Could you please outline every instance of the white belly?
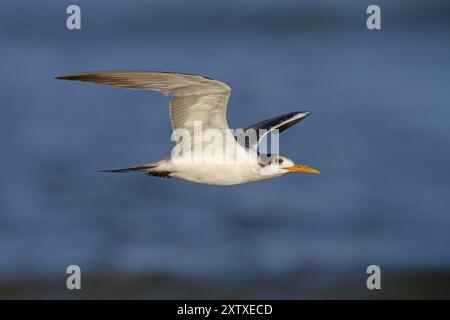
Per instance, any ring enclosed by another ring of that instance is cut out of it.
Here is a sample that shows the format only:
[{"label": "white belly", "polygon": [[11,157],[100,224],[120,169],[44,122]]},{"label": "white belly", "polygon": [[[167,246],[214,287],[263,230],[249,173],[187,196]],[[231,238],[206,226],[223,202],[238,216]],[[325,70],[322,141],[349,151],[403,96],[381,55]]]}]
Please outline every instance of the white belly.
[{"label": "white belly", "polygon": [[272,176],[261,176],[260,171],[260,166],[256,164],[244,164],[238,165],[234,164],[185,164],[181,165],[177,165],[171,176],[199,183],[215,185],[230,185],[262,180],[270,178]]}]

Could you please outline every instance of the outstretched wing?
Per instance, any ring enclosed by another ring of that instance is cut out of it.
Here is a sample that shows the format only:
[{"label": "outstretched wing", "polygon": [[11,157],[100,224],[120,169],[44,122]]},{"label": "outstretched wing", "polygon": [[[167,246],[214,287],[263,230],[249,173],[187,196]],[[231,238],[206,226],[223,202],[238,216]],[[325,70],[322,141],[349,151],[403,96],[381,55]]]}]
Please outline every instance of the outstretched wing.
[{"label": "outstretched wing", "polygon": [[[293,112],[262,121],[248,127],[239,132],[235,137],[238,142],[246,149],[257,149],[259,143],[264,137],[270,133],[274,132],[275,129],[280,133],[307,117],[311,113],[306,111],[300,112]],[[251,130],[256,136],[250,135],[248,130]],[[247,132],[247,137],[254,137],[254,139],[246,139],[245,135]]]},{"label": "outstretched wing", "polygon": [[169,95],[174,96],[170,104],[170,113],[172,124],[174,129],[187,129],[193,135],[194,121],[201,121],[203,130],[209,128],[224,130],[228,129],[226,117],[227,106],[231,91],[229,86],[221,82],[205,77],[190,74],[178,73],[145,71],[105,71],[103,72],[89,72],[60,76],[55,79],[59,79],[83,81],[106,84],[125,88],[143,90],[154,90]]}]

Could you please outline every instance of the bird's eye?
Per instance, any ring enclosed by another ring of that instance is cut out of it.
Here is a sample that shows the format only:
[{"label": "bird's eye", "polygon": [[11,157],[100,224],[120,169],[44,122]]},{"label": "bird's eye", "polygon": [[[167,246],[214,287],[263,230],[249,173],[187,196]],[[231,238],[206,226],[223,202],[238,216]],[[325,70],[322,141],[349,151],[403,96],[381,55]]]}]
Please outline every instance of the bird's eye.
[{"label": "bird's eye", "polygon": [[281,165],[283,163],[283,159],[279,158],[276,158],[273,160],[274,164],[279,165]]}]

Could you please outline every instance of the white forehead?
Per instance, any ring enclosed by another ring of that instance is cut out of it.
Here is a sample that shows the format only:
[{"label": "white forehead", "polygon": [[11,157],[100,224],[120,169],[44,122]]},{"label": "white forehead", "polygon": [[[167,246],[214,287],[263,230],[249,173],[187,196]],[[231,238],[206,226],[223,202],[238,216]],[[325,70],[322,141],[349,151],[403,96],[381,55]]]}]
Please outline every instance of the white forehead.
[{"label": "white forehead", "polygon": [[285,156],[281,155],[276,155],[273,159],[282,160],[282,163],[278,164],[282,167],[286,167],[293,166],[294,164],[294,162],[292,160]]}]

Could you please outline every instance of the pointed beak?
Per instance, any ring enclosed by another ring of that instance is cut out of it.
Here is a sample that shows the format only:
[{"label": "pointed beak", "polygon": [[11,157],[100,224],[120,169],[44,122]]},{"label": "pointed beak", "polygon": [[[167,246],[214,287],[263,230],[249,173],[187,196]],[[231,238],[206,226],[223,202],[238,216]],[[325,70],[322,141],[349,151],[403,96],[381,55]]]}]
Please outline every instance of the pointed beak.
[{"label": "pointed beak", "polygon": [[320,174],[320,171],[316,170],[316,169],[301,165],[295,164],[296,165],[286,168],[285,169],[291,172],[305,173],[314,174]]}]

